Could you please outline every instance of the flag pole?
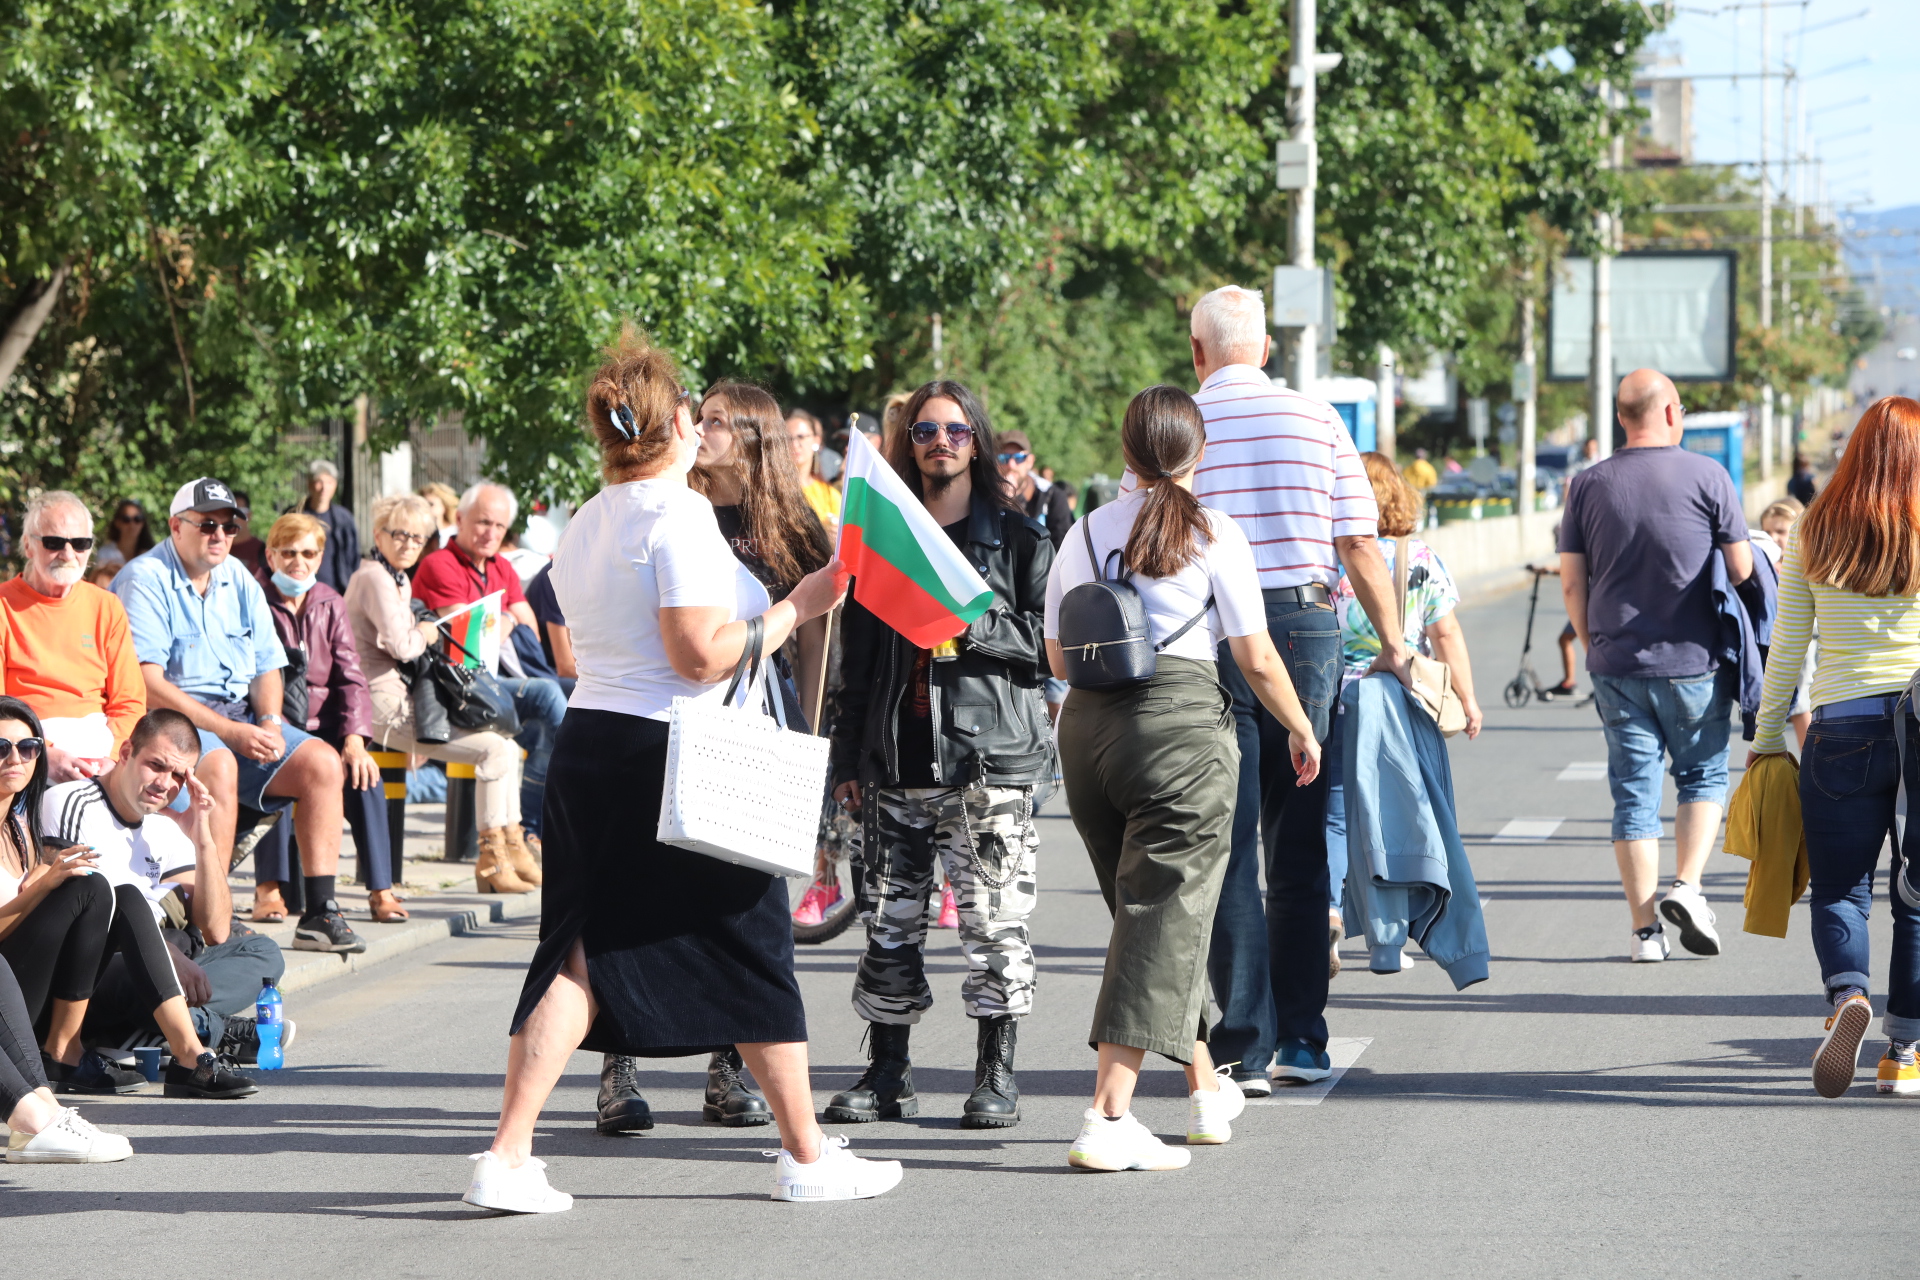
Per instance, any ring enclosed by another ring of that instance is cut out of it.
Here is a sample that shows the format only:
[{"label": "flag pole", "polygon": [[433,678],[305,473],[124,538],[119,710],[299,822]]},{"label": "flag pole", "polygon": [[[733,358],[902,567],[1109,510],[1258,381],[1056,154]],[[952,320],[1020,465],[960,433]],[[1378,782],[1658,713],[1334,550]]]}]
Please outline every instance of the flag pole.
[{"label": "flag pole", "polygon": [[[837,607],[828,611],[826,631],[821,660],[812,697],[810,722],[816,737],[824,734],[823,716],[825,688],[831,660],[834,626],[839,609]],[[858,412],[852,412],[848,420],[849,431],[848,452],[852,450],[851,441],[858,432]],[[844,515],[845,492],[849,468],[843,460],[841,482],[842,510]],[[835,534],[834,559],[838,559],[844,524],[837,524]]]}]

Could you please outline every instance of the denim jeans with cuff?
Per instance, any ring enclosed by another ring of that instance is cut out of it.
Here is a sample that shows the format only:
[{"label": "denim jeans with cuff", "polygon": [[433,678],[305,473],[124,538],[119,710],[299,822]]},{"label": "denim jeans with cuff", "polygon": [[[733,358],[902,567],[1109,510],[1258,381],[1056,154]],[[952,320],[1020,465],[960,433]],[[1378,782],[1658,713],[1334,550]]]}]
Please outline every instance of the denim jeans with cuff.
[{"label": "denim jeans with cuff", "polygon": [[[1869,918],[1875,869],[1893,825],[1900,770],[1892,716],[1819,721],[1813,725],[1803,753],[1800,792],[1810,874],[1812,937],[1827,996],[1852,985],[1870,992]],[[1909,904],[1895,883],[1903,857],[1912,854],[1917,838],[1910,827],[1904,850],[1896,849],[1889,879],[1893,941],[1884,1029],[1890,1039],[1920,1040],[1920,910]],[[1906,782],[1910,795],[1920,786],[1920,728],[1909,714],[1900,721],[1906,736]]]}]

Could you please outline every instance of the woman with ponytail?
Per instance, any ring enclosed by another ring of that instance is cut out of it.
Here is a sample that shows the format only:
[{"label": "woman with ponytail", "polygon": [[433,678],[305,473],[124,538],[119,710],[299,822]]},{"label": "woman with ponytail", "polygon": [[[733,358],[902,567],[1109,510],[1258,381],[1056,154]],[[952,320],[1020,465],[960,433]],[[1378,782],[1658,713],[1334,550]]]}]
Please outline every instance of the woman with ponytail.
[{"label": "woman with ponytail", "polygon": [[[1062,768],[1072,818],[1086,845],[1114,922],[1090,1040],[1099,1056],[1095,1098],[1067,1159],[1076,1167],[1105,1171],[1184,1168],[1192,1145],[1225,1143],[1245,1097],[1208,1055],[1206,963],[1214,914],[1229,858],[1239,763],[1231,698],[1219,684],[1215,655],[1223,639],[1260,701],[1285,728],[1299,785],[1317,777],[1320,747],[1271,638],[1251,546],[1231,517],[1198,503],[1191,486],[1205,447],[1205,423],[1193,399],[1178,388],[1157,385],[1135,396],[1124,417],[1123,457],[1141,487],[1088,514],[1064,541],[1049,578],[1044,635],[1054,676],[1069,677],[1059,638],[1060,602],[1069,591],[1105,573],[1125,577],[1141,597],[1156,655],[1153,675],[1142,684],[1116,690],[1072,689],[1058,721]],[[1167,1146],[1130,1114],[1130,1103],[1144,1054],[1151,1050],[1185,1066],[1191,1096],[1185,1146]]]}]

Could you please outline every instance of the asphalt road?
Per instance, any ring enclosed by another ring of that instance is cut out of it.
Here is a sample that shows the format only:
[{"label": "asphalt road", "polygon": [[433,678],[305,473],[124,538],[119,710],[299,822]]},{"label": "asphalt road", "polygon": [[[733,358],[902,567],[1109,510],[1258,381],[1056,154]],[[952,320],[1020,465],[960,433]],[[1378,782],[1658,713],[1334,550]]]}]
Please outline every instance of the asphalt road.
[{"label": "asphalt road", "polygon": [[[1815,1097],[1807,1070],[1824,1014],[1802,906],[1784,942],[1739,933],[1745,863],[1716,854],[1707,881],[1728,943],[1723,957],[1627,965],[1628,923],[1612,868],[1605,780],[1566,766],[1605,759],[1592,711],[1559,704],[1507,711],[1496,695],[1514,667],[1526,597],[1509,596],[1463,614],[1490,710],[1483,738],[1453,743],[1463,823],[1484,896],[1495,958],[1490,982],[1457,994],[1432,963],[1386,978],[1351,969],[1336,981],[1329,1023],[1354,1063],[1331,1090],[1248,1109],[1228,1146],[1202,1150],[1181,1173],[1097,1175],[1069,1170],[1064,1159],[1092,1085],[1093,1057],[1084,1044],[1108,923],[1076,835],[1062,813],[1043,817],[1039,1006],[1021,1030],[1025,1123],[1012,1131],[966,1133],[955,1122],[970,1081],[972,1034],[955,998],[961,967],[952,934],[936,935],[937,1006],[914,1036],[922,1119],[855,1128],[855,1151],[905,1160],[905,1183],[880,1201],[810,1207],[769,1202],[771,1131],[739,1133],[699,1123],[700,1061],[660,1061],[643,1078],[660,1125],[644,1137],[601,1139],[589,1127],[598,1062],[581,1055],[554,1100],[536,1148],[577,1207],[553,1218],[494,1218],[459,1204],[471,1154],[485,1148],[498,1100],[506,1027],[534,931],[525,925],[445,942],[290,1003],[301,1029],[292,1062],[257,1098],[229,1105],[131,1097],[94,1103],[87,1114],[133,1139],[132,1161],[100,1167],[0,1167],[0,1240],[22,1276],[227,1272],[300,1276],[987,1276],[1237,1275],[1304,1267],[1309,1275],[1810,1275],[1901,1266],[1910,1247],[1904,1167],[1920,1105],[1872,1095],[1873,1041],[1858,1085],[1841,1101]],[[801,952],[820,1102],[859,1071],[859,1028],[847,1000],[856,941]],[[1181,1077],[1162,1063],[1146,1074],[1137,1112],[1162,1134],[1182,1132]],[[1493,842],[1516,819],[1558,825],[1519,844]],[[1547,667],[1561,614],[1554,608],[1540,627]],[[1873,911],[1885,957],[1885,899]]]}]

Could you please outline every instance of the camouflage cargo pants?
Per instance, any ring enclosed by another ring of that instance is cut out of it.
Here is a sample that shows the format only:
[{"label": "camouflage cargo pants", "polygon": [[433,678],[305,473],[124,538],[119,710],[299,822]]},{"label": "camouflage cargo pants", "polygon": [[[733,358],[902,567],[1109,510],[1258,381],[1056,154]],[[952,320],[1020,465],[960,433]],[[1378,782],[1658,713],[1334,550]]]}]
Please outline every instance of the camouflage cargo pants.
[{"label": "camouflage cargo pants", "polygon": [[868,800],[877,805],[878,856],[865,857],[865,822],[852,851],[859,878],[869,942],[856,976],[852,1003],[861,1018],[875,1023],[914,1024],[934,1000],[923,966],[928,903],[937,881],[936,857],[944,867],[958,907],[960,943],[969,969],[961,987],[967,1016],[1024,1015],[1031,1010],[1036,971],[1027,923],[1036,899],[1036,856],[1039,839],[1033,820],[1031,788],[882,788]]}]

